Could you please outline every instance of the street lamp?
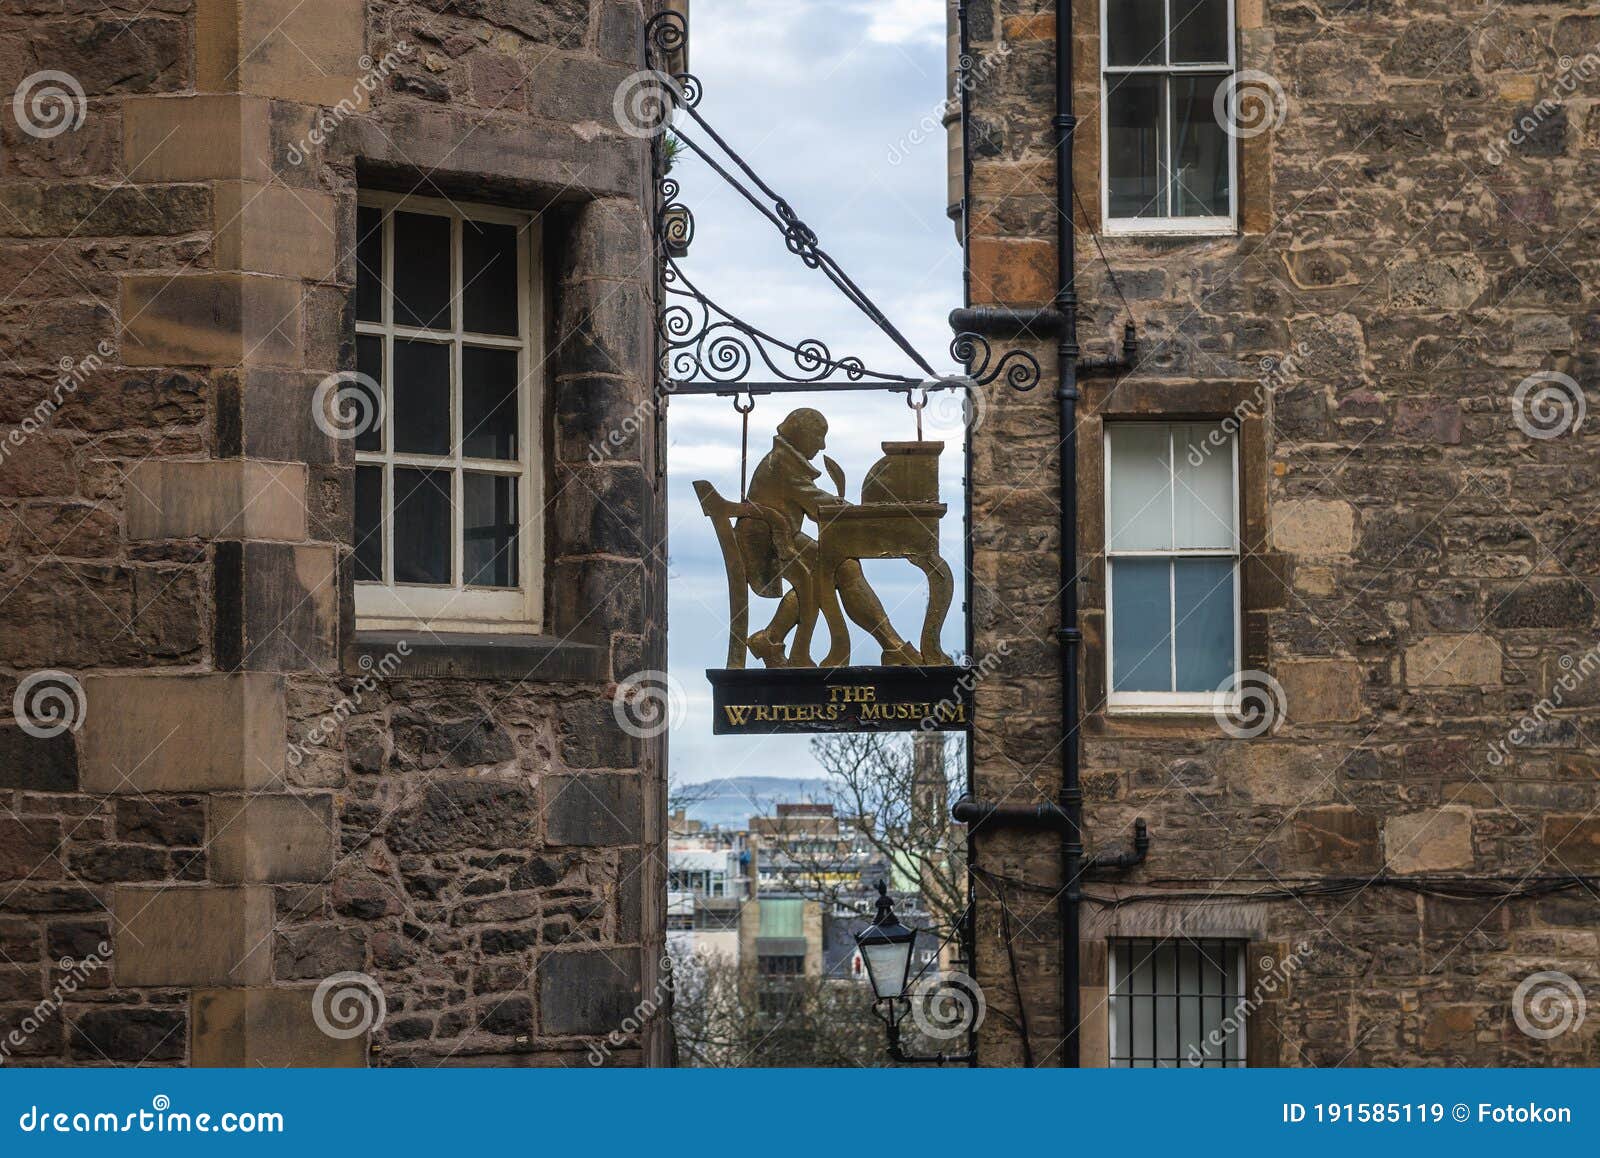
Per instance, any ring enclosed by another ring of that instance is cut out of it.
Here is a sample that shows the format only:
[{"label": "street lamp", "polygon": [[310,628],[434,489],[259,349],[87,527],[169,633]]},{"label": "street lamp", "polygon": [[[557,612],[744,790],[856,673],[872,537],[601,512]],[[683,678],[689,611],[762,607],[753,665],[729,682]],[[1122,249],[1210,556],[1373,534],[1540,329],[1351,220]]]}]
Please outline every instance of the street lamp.
[{"label": "street lamp", "polygon": [[910,1008],[909,981],[916,931],[903,925],[894,912],[885,881],[879,880],[874,922],[856,936],[856,943],[865,963],[874,994],[874,1012],[886,1025],[887,1051],[891,1060],[901,1063],[929,1063],[970,1062],[975,1060],[975,1053],[920,1055],[907,1054],[900,1044],[900,1025]]},{"label": "street lamp", "polygon": [[875,921],[855,937],[864,960],[876,1001],[906,1000],[906,991],[916,931],[903,925],[893,911],[892,902],[888,896],[886,882],[879,880]]}]

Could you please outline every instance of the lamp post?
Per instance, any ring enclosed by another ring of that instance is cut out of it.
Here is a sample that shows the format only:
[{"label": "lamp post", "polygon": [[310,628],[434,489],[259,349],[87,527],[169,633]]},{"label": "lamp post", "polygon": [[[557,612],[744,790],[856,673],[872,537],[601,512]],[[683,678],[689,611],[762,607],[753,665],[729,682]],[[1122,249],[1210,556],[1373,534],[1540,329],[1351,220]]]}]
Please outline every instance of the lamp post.
[{"label": "lamp post", "polygon": [[879,880],[874,922],[855,936],[874,992],[874,1013],[885,1023],[889,1058],[895,1062],[940,1064],[975,1061],[975,1053],[919,1055],[908,1054],[900,1044],[900,1025],[910,1008],[910,973],[916,930],[904,926],[894,912],[885,881]]}]

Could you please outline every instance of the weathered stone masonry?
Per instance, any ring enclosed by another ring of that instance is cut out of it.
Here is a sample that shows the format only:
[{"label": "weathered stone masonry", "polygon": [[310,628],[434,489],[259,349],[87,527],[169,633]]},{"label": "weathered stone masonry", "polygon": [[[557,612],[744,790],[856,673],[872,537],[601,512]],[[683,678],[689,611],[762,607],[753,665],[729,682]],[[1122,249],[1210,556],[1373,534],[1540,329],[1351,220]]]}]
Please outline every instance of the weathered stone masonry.
[{"label": "weathered stone masonry", "polygon": [[[1449,900],[1424,884],[1600,871],[1598,680],[1568,690],[1497,762],[1489,754],[1595,645],[1600,546],[1594,339],[1600,334],[1595,200],[1600,71],[1564,87],[1559,79],[1600,45],[1600,17],[1569,4],[1238,2],[1240,67],[1271,73],[1288,96],[1284,123],[1241,149],[1241,234],[1213,239],[1103,239],[1142,336],[1140,367],[1119,383],[1086,383],[1079,474],[1085,645],[1083,770],[1090,849],[1123,842],[1134,817],[1149,819],[1151,859],[1126,881],[1088,886],[1098,896],[1170,890],[1173,902],[1086,908],[1083,1063],[1105,1064],[1106,936],[1212,935],[1250,938],[1252,970],[1306,946],[1293,973],[1250,1021],[1252,1064],[1593,1064],[1600,1059],[1600,903],[1589,889],[1503,900]],[[1254,396],[1241,431],[1246,666],[1265,668],[1285,687],[1288,715],[1278,732],[1252,741],[1229,740],[1211,720],[1134,720],[1105,713],[1101,421],[1114,416],[1223,417]],[[977,688],[977,792],[1019,804],[1053,796],[1058,786],[1054,417],[1048,382],[1031,396],[995,396],[976,438],[974,600],[978,656],[1010,646],[1002,671]],[[967,4],[974,56],[1010,47],[974,90],[972,264],[974,304],[1046,305],[1055,286],[1051,3],[975,0]],[[979,1043],[986,1064],[1019,1062],[1018,999],[1001,933],[1000,898],[1011,906],[1021,992],[1036,1060],[1049,1065],[1059,1029],[1055,843],[1044,837],[979,831],[977,862],[1014,883],[979,878],[977,969],[992,1008]],[[1537,970],[1563,970],[1588,990],[1590,1014],[1582,1028],[1544,1042],[1516,1029],[1510,999],[1519,981]],[[1560,438],[1531,439],[1514,425],[1510,397],[1521,379],[1541,369],[1572,375],[1586,391],[1590,421]],[[1076,177],[1085,207],[1098,207],[1098,4],[1077,3]],[[1087,235],[1077,250],[1087,354],[1110,354],[1125,312]],[[1233,894],[1381,874],[1413,885],[1266,901]],[[1178,903],[1182,890],[1212,895],[1209,903]],[[1052,343],[1033,349],[1052,368]]]},{"label": "weathered stone masonry", "polygon": [[[579,1064],[653,986],[661,949],[663,745],[620,730],[609,697],[618,678],[664,665],[663,516],[652,423],[593,463],[589,452],[642,407],[649,369],[648,144],[618,132],[610,108],[617,82],[640,66],[639,0],[575,0],[498,4],[188,0],[84,6],[14,0],[0,12],[0,69],[7,93],[40,69],[68,72],[87,94],[81,127],[46,138],[25,133],[7,110],[0,142],[0,425],[19,432],[65,368],[107,351],[40,427],[6,448],[0,478],[0,694],[39,669],[60,669],[82,683],[82,729],[43,740],[0,725],[0,1039],[28,1023],[8,1061],[63,1064]],[[312,421],[312,392],[330,372],[352,369],[356,189],[455,197],[534,212],[543,231],[553,332],[548,336],[545,636],[474,647],[423,632],[355,633],[350,573],[352,449]],[[343,1039],[321,1032],[311,1014],[317,983],[344,970],[369,975],[386,998],[387,1018],[371,1033]],[[609,1051],[612,1062],[664,1061],[666,1038],[653,1024]],[[50,1004],[68,970],[105,941],[108,962]]]}]

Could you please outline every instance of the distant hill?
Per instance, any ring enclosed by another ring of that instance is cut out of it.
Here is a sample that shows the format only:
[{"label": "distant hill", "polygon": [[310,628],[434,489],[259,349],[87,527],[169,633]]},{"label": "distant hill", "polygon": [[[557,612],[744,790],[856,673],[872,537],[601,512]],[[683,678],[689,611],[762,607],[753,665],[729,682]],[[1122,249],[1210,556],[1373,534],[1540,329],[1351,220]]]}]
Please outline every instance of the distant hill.
[{"label": "distant hill", "polygon": [[709,826],[745,828],[751,816],[771,813],[775,804],[781,802],[827,801],[831,799],[829,780],[824,777],[737,776],[673,788],[674,807],[680,797],[690,818],[699,820]]}]

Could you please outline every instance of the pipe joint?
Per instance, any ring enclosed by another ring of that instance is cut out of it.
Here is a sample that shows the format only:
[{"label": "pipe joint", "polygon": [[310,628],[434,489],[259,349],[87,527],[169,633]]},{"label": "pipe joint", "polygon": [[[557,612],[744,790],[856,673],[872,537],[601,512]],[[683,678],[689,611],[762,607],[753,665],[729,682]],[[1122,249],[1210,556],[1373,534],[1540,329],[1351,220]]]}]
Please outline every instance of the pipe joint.
[{"label": "pipe joint", "polygon": [[1131,849],[1118,852],[1100,852],[1089,858],[1085,868],[1089,870],[1105,870],[1124,871],[1144,862],[1148,856],[1151,841],[1145,819],[1141,817],[1135,820]]}]

